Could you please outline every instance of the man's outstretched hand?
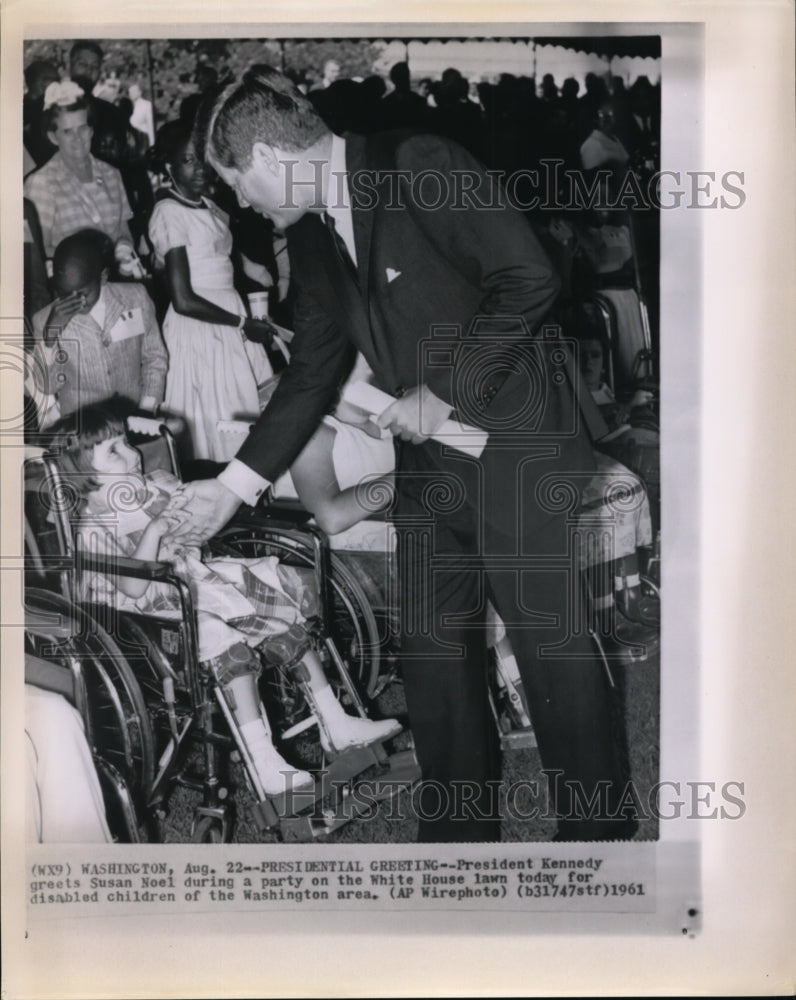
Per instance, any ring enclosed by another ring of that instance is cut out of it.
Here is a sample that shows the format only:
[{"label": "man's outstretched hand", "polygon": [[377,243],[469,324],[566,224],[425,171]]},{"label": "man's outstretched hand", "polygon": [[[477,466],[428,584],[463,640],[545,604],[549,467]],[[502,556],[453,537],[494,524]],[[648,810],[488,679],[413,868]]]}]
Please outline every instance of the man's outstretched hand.
[{"label": "man's outstretched hand", "polygon": [[184,484],[172,497],[166,510],[170,512],[180,511],[182,515],[186,515],[174,529],[172,535],[180,538],[185,544],[198,545],[213,537],[231,518],[242,502],[240,498],[217,479],[207,479]]}]

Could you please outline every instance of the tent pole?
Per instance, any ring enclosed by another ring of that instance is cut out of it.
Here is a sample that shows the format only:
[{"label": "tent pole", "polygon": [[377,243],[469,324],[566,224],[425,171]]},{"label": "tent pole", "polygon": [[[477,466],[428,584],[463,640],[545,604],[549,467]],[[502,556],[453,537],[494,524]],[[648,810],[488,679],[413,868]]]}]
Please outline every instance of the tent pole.
[{"label": "tent pole", "polygon": [[153,62],[151,48],[151,40],[146,38],[145,45],[147,58],[150,99],[152,105],[153,115],[153,129],[157,124],[158,112],[156,107],[153,68]]}]

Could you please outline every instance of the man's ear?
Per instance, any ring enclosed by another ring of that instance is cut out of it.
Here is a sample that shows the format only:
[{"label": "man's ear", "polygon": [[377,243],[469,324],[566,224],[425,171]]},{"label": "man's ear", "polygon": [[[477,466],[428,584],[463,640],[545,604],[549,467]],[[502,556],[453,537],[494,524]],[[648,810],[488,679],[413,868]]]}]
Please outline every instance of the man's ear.
[{"label": "man's ear", "polygon": [[105,267],[102,271],[100,277],[100,282],[101,286],[107,284],[110,276],[109,268]]},{"label": "man's ear", "polygon": [[252,150],[252,161],[254,165],[263,167],[276,176],[279,171],[279,163],[273,147],[260,141],[254,143]]}]

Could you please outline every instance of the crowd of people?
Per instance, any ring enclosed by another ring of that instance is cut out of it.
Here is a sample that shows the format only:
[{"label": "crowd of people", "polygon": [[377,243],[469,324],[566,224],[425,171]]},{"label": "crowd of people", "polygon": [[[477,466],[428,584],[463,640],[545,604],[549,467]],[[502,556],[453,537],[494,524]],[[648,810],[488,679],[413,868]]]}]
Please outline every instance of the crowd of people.
[{"label": "crowd of people", "polygon": [[[240,726],[268,792],[290,768],[273,748],[249,649],[305,620],[308,597],[298,582],[279,577],[278,567],[203,565],[193,547],[221,527],[241,503],[256,503],[267,487],[289,473],[301,498],[327,531],[339,531],[370,512],[357,501],[357,487],[365,478],[385,484],[401,551],[401,657],[410,725],[430,796],[444,788],[452,805],[418,827],[423,840],[498,840],[500,816],[491,787],[501,774],[496,735],[486,697],[483,590],[499,613],[526,689],[543,764],[566,777],[554,795],[561,840],[632,836],[636,821],[616,809],[627,765],[617,757],[616,718],[588,634],[568,632],[580,601],[564,572],[557,584],[533,560],[566,551],[567,519],[541,496],[547,479],[607,469],[595,458],[594,439],[628,432],[650,398],[634,393],[621,423],[608,432],[594,404],[612,403],[603,340],[579,302],[590,288],[655,269],[657,246],[634,260],[627,213],[590,209],[531,217],[508,204],[499,212],[389,211],[379,202],[363,213],[350,180],[358,170],[389,170],[408,177],[433,167],[443,174],[529,171],[548,158],[583,172],[657,169],[658,90],[641,77],[630,89],[591,75],[580,98],[577,83],[512,77],[474,88],[455,68],[413,87],[406,62],[392,67],[389,86],[381,77],[347,80],[330,59],[316,88],[263,66],[221,89],[208,73],[174,119],[149,135],[139,87],[122,107],[97,96],[103,51],[89,40],[71,48],[68,74],[45,62],[26,69],[25,310],[30,322],[30,427],[54,432],[68,469],[89,477],[76,534],[96,547],[152,559],[169,552],[199,595],[201,656],[241,710]],[[581,367],[590,391],[580,392],[577,371],[562,381],[544,360],[545,412],[529,416],[516,371],[487,376],[476,400],[456,398],[452,387],[467,356],[465,348],[443,369],[417,369],[421,342],[438,323],[467,330],[477,314],[499,320],[516,342],[537,330],[563,298],[570,331],[584,343]],[[183,456],[216,477],[186,485],[144,481],[117,414],[135,410],[175,417]],[[513,428],[473,464],[432,439],[456,407],[490,428]],[[395,723],[346,720],[315,664],[309,664],[319,717],[327,719],[338,747],[390,736]],[[109,478],[132,478],[143,501],[127,532],[88,531],[85,518],[106,512]],[[615,632],[616,552],[593,559],[610,567],[592,580],[606,634]],[[340,387],[363,378],[398,398],[374,416],[345,404]],[[632,562],[637,544],[650,544],[649,527],[636,519],[626,550],[624,610],[631,638],[639,577]],[[464,497],[456,510],[428,510],[428,481],[459,482]],[[102,592],[113,603],[160,601],[138,582],[133,589],[117,580]],[[605,784],[607,816],[580,816],[576,804]],[[412,524],[432,516],[431,575]],[[243,446],[218,428],[233,418],[255,423]],[[506,552],[522,557],[522,587],[499,566]],[[247,295],[266,292],[272,320],[246,306]],[[272,349],[279,331],[293,336],[288,364]],[[468,816],[456,814],[456,786],[472,788]],[[480,563],[467,570],[445,568],[448,561],[477,555]],[[341,200],[331,197],[332,175],[350,178]],[[584,413],[572,428],[563,426],[573,407]]]},{"label": "crowd of people", "polygon": [[614,120],[610,131],[616,142],[611,159],[653,171],[658,158],[659,88],[640,76],[627,90],[622,77],[606,79],[589,72],[582,94],[578,80],[570,76],[558,87],[552,74],[546,74],[539,85],[530,77],[502,73],[497,82],[471,82],[453,67],[445,70],[438,81],[423,77],[412,88],[408,63],[397,63],[391,68],[388,82],[378,75],[359,81],[340,78],[340,66],[333,61],[325,66],[323,81],[308,92],[314,106],[334,130],[364,133],[392,128],[420,128],[453,138],[491,168],[509,172],[536,167],[541,159],[562,159],[565,168],[593,167],[594,162],[581,162],[581,147],[597,131],[601,131],[600,112],[610,107]]}]

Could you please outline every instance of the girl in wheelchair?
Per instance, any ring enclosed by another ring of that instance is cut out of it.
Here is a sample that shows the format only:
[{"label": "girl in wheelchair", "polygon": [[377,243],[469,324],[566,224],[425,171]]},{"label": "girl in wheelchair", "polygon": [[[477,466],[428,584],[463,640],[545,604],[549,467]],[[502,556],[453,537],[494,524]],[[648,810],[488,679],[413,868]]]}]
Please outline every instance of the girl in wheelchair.
[{"label": "girl in wheelchair", "polygon": [[[392,719],[377,721],[347,715],[328,682],[310,636],[306,621],[315,612],[316,600],[307,575],[272,556],[255,559],[220,557],[202,561],[199,549],[185,546],[171,534],[181,514],[165,509],[181,481],[164,470],[143,474],[141,454],[127,442],[123,423],[110,410],[90,405],[59,422],[54,449],[64,481],[72,484],[79,499],[75,512],[76,547],[90,555],[168,561],[190,588],[197,611],[200,662],[219,683],[267,795],[276,795],[313,783],[311,775],[288,764],[277,751],[257,685],[261,664],[258,649],[272,662],[297,665],[319,723],[323,750],[331,754],[389,739],[401,730],[399,723]],[[180,612],[174,589],[157,581],[88,572],[81,578],[81,599],[141,613],[163,616]]]}]

